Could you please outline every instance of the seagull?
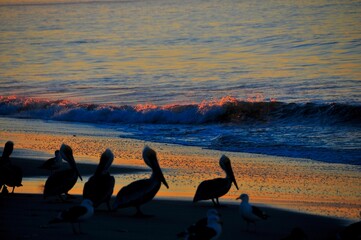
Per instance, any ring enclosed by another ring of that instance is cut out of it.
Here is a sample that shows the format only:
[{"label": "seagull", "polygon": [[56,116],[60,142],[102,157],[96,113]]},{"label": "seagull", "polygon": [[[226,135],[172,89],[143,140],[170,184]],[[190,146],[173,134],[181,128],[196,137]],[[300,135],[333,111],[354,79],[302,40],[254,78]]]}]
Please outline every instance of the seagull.
[{"label": "seagull", "polygon": [[[94,214],[94,210],[92,201],[88,199],[84,199],[80,205],[74,206],[70,208],[59,213],[59,215],[54,219],[48,222],[51,224],[66,222],[70,222],[72,226],[72,229],[75,235],[76,234],[81,233],[80,224],[80,222],[84,221],[90,218]],[[77,232],[76,227],[75,229],[74,223],[78,223],[79,232]]]},{"label": "seagull", "polygon": [[52,174],[53,169],[54,170],[58,170],[57,169],[61,168],[62,164],[62,158],[59,150],[56,150],[54,154],[55,154],[55,157],[49,159],[42,164],[39,168],[42,169],[50,170]]},{"label": "seagull", "polygon": [[83,198],[92,200],[94,204],[94,208],[97,208],[102,203],[106,202],[109,210],[111,210],[110,204],[110,200],[113,193],[115,181],[114,177],[110,175],[109,170],[114,158],[114,156],[110,149],[106,149],[106,150],[101,156],[100,161],[94,174],[85,184],[83,190]]},{"label": "seagull", "polygon": [[71,147],[63,143],[60,149],[60,153],[63,159],[69,163],[71,169],[67,169],[55,172],[49,176],[46,181],[44,190],[43,194],[44,198],[57,195],[60,199],[64,201],[61,194],[65,193],[69,197],[68,191],[72,189],[72,187],[76,184],[78,177],[82,180],[82,178],[76,165]]},{"label": "seagull", "polygon": [[239,208],[240,213],[242,218],[246,221],[247,225],[247,230],[249,224],[252,223],[255,225],[257,221],[264,220],[268,219],[268,215],[259,208],[250,204],[249,203],[249,196],[246,194],[241,194],[237,199],[241,199],[242,201]]},{"label": "seagull", "polygon": [[211,199],[215,207],[220,207],[218,198],[226,194],[230,189],[233,182],[236,187],[238,191],[238,186],[233,172],[230,159],[226,155],[222,155],[219,162],[220,166],[224,170],[226,174],[226,178],[217,178],[209,180],[206,180],[200,183],[197,189],[194,197],[192,202],[197,202],[201,200],[206,200]]},{"label": "seagull", "polygon": [[14,146],[14,143],[11,141],[7,141],[5,144],[2,156],[0,160],[0,190],[2,186],[3,188],[3,192],[6,193],[8,192],[6,186],[4,185],[6,185],[13,188],[11,193],[15,193],[14,192],[15,187],[17,187],[23,186],[22,183],[23,174],[22,169],[18,166],[11,163],[10,155],[12,154]]},{"label": "seagull", "polygon": [[159,190],[162,182],[168,189],[169,187],[163,175],[162,171],[160,167],[157,159],[156,152],[152,149],[147,146],[143,150],[142,156],[145,162],[152,170],[152,176],[148,179],[144,179],[135,181],[124,187],[120,189],[113,204],[113,210],[120,208],[135,207],[137,211],[135,216],[140,217],[146,216],[140,211],[140,206],[152,200]]},{"label": "seagull", "polygon": [[213,240],[218,239],[221,234],[222,230],[222,224],[221,226],[220,216],[217,210],[213,209],[211,209],[207,211],[207,217],[199,220],[194,224],[189,227],[184,231],[176,235],[180,238],[181,238],[189,240]]}]

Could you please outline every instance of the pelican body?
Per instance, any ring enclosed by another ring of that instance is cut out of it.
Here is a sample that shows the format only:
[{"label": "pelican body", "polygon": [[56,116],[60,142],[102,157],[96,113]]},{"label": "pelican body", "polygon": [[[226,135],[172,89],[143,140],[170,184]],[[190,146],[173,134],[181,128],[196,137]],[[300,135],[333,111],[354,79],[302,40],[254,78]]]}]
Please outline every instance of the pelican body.
[{"label": "pelican body", "polygon": [[[54,219],[49,222],[50,224],[66,222],[70,222],[71,223],[74,234],[80,233],[81,232],[80,227],[80,222],[84,221],[90,218],[94,213],[93,205],[92,201],[88,199],[84,199],[80,205],[74,206],[70,208],[59,213],[59,215]],[[77,233],[74,223],[78,223],[79,227],[79,231]]]},{"label": "pelican body", "polygon": [[247,228],[250,223],[256,224],[257,221],[266,220],[268,217],[268,215],[259,208],[250,204],[249,203],[249,196],[246,194],[242,194],[236,199],[241,199],[242,201],[240,205],[239,210],[241,217],[245,220],[247,224]]},{"label": "pelican body", "polygon": [[162,182],[168,189],[169,187],[166,181],[159,165],[155,151],[147,146],[143,149],[143,158],[146,164],[152,169],[152,173],[150,179],[144,179],[135,181],[124,187],[120,189],[113,204],[113,209],[115,210],[119,208],[135,207],[137,210],[136,216],[144,216],[140,209],[140,206],[152,200],[159,190]]},{"label": "pelican body", "polygon": [[7,189],[5,185],[6,185],[13,188],[11,193],[15,193],[14,192],[15,187],[19,187],[22,186],[22,182],[23,174],[22,169],[18,166],[11,163],[10,156],[13,152],[14,144],[12,141],[7,141],[4,147],[4,148],[0,163],[0,190],[2,186],[3,188],[4,193],[7,193]]},{"label": "pelican body", "polygon": [[44,190],[43,194],[44,198],[51,196],[59,196],[62,201],[61,194],[66,194],[68,197],[68,191],[72,189],[75,184],[76,184],[78,177],[82,180],[82,178],[77,167],[74,159],[72,150],[70,146],[63,144],[60,149],[60,153],[63,159],[69,163],[70,169],[61,170],[54,173],[50,175],[46,181]]},{"label": "pelican body", "polygon": [[226,178],[218,178],[207,180],[201,182],[197,189],[194,197],[192,202],[197,202],[203,200],[207,200],[211,199],[215,207],[219,207],[220,206],[218,198],[226,194],[230,189],[233,182],[238,190],[238,187],[231,165],[230,159],[224,155],[220,159],[219,163],[221,167],[226,173]]},{"label": "pelican body", "polygon": [[59,150],[56,150],[54,154],[55,154],[55,157],[49,159],[42,164],[39,168],[42,169],[50,170],[52,174],[53,169],[54,170],[60,169],[62,165],[62,158]]},{"label": "pelican body", "polygon": [[115,182],[115,178],[109,174],[109,169],[113,161],[114,157],[113,153],[108,149],[101,155],[100,161],[94,174],[89,179],[85,184],[83,190],[83,199],[90,199],[93,203],[94,208],[96,208],[103,203],[107,203],[108,209],[111,210],[110,204],[110,200],[112,196],[114,188]]}]

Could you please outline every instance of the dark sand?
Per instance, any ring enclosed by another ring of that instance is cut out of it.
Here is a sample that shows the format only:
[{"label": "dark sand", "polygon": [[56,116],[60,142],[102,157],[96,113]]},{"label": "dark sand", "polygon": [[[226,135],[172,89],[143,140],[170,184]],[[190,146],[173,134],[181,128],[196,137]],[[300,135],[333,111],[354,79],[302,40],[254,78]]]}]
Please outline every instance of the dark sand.
[{"label": "dark sand", "polygon": [[[44,200],[41,195],[33,194],[15,194],[0,196],[0,239],[119,239],[176,239],[176,234],[205,215],[212,206],[208,201],[194,204],[190,201],[156,199],[143,206],[144,213],[155,215],[149,218],[136,218],[132,216],[135,212],[135,208],[120,209],[116,212],[108,212],[105,205],[99,207],[92,218],[80,225],[84,234],[74,236],[70,223],[50,224],[47,222],[57,216],[58,212],[80,203],[82,196],[77,196],[72,202],[62,203],[57,198]],[[305,231],[309,239],[334,239],[335,234],[347,223],[343,220],[332,218],[292,212],[271,208],[263,208],[271,216],[268,220],[258,223],[255,231],[246,231],[246,224],[239,217],[237,205],[227,204],[219,210],[222,216],[223,226],[223,231],[220,239],[282,239],[295,227],[300,227]]]}]

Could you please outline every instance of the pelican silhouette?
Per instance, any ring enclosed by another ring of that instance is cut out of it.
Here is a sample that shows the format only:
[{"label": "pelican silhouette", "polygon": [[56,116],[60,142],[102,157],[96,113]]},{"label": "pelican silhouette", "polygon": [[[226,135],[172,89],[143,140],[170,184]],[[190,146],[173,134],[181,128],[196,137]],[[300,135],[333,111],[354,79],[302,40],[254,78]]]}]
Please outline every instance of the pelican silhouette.
[{"label": "pelican silhouette", "polygon": [[114,177],[110,175],[109,170],[114,158],[114,156],[110,149],[106,149],[106,150],[101,156],[100,161],[94,174],[89,179],[85,184],[83,190],[83,199],[90,199],[93,203],[94,208],[97,208],[101,204],[105,202],[109,210],[111,210],[110,204],[110,200],[113,193],[115,181]]},{"label": "pelican silhouette", "polygon": [[60,199],[64,201],[61,194],[66,194],[67,197],[69,197],[68,191],[73,188],[77,181],[78,177],[82,180],[82,178],[77,167],[73,156],[73,152],[70,146],[63,144],[60,149],[60,153],[63,159],[69,163],[70,169],[61,170],[54,173],[50,175],[46,181],[44,190],[43,195],[45,199],[49,196],[59,196]]},{"label": "pelican silhouette", "polygon": [[238,190],[238,186],[231,166],[231,160],[226,156],[222,155],[219,162],[220,166],[224,170],[226,174],[226,178],[217,178],[203,181],[199,185],[197,189],[194,197],[193,202],[198,202],[198,201],[211,199],[215,207],[220,207],[219,200],[218,198],[226,194],[230,189],[233,182]]},{"label": "pelican silhouette", "polygon": [[14,145],[15,144],[11,141],[7,141],[5,144],[2,156],[0,160],[0,189],[2,188],[3,193],[8,193],[6,186],[12,187],[12,193],[14,193],[15,186],[16,187],[24,186],[22,184],[23,173],[22,170],[19,166],[12,164],[10,157],[13,151]]},{"label": "pelican silhouette", "polygon": [[165,179],[157,159],[156,152],[152,149],[147,146],[143,149],[143,153],[142,155],[145,162],[152,170],[151,178],[145,179],[135,181],[124,187],[120,189],[113,204],[113,210],[120,208],[135,207],[137,211],[135,215],[139,217],[145,216],[140,209],[140,206],[152,200],[159,190],[162,182],[168,189],[169,187]]}]

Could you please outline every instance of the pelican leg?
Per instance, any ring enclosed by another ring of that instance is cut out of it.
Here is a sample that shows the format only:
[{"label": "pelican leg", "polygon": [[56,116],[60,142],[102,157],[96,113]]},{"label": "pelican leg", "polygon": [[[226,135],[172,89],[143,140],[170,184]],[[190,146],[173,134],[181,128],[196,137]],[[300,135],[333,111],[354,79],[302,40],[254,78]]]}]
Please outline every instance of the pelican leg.
[{"label": "pelican leg", "polygon": [[80,222],[78,222],[78,226],[79,232],[77,233],[82,234],[84,233],[81,231],[81,227]]},{"label": "pelican leg", "polygon": [[1,193],[2,194],[8,194],[9,192],[6,186],[7,185],[3,185],[3,187]]},{"label": "pelican leg", "polygon": [[77,233],[75,226],[73,222],[71,222],[72,230],[74,234],[78,234]]},{"label": "pelican leg", "polygon": [[217,207],[221,207],[220,203],[219,202],[219,198],[216,198],[217,206]]},{"label": "pelican leg", "polygon": [[14,194],[14,192],[15,186],[14,186],[11,193]]},{"label": "pelican leg", "polygon": [[211,199],[214,205],[214,207],[217,207],[217,205],[214,199],[213,198]]}]

